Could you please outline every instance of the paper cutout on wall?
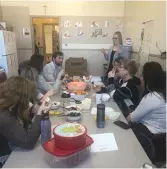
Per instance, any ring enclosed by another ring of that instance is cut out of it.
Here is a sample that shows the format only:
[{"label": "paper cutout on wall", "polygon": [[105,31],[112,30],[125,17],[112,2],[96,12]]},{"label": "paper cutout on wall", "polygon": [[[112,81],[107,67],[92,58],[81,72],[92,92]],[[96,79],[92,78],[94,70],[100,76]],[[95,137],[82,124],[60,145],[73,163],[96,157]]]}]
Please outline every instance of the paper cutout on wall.
[{"label": "paper cutout on wall", "polygon": [[102,35],[102,29],[95,29],[95,32],[96,36]]},{"label": "paper cutout on wall", "polygon": [[84,33],[81,31],[80,31],[75,35],[78,37],[82,36]]},{"label": "paper cutout on wall", "polygon": [[64,21],[64,27],[71,27],[71,23],[68,19],[67,21]]},{"label": "paper cutout on wall", "polygon": [[100,27],[100,25],[94,21],[91,23],[91,27]]},{"label": "paper cutout on wall", "polygon": [[131,38],[126,38],[125,43],[126,46],[132,46],[132,42]]},{"label": "paper cutout on wall", "polygon": [[91,38],[97,37],[95,35],[95,32],[92,33],[88,36]]},{"label": "paper cutout on wall", "polygon": [[105,21],[104,27],[110,27],[111,25],[112,24],[108,21]]},{"label": "paper cutout on wall", "polygon": [[108,33],[104,33],[102,36],[103,38],[108,36]]},{"label": "paper cutout on wall", "polygon": [[121,21],[117,21],[117,22],[116,26],[120,28],[124,26],[123,25]]},{"label": "paper cutout on wall", "polygon": [[80,21],[76,23],[75,27],[83,27],[83,25],[81,21]]},{"label": "paper cutout on wall", "polygon": [[102,35],[102,29],[95,29],[95,31],[91,33],[89,37],[91,38],[95,37],[95,38]]},{"label": "paper cutout on wall", "polygon": [[67,31],[63,33],[63,37],[64,39],[68,39],[72,37],[71,36],[69,32]]}]

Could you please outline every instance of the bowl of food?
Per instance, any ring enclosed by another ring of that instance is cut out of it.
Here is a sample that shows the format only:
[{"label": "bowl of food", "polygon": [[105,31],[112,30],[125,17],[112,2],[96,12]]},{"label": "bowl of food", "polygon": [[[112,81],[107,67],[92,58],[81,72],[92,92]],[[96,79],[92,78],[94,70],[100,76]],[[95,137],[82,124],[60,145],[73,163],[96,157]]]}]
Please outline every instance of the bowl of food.
[{"label": "bowl of food", "polygon": [[81,101],[85,99],[87,95],[87,92],[83,91],[77,91],[70,93],[71,98],[75,99],[76,100]]},{"label": "bowl of food", "polygon": [[70,122],[79,122],[81,119],[81,115],[83,114],[79,111],[69,111],[67,114],[67,121]]},{"label": "bowl of food", "polygon": [[85,91],[85,90],[87,87],[87,83],[85,82],[79,81],[81,82],[71,82],[67,84],[68,90],[71,91]]},{"label": "bowl of food", "polygon": [[82,109],[78,106],[74,105],[71,105],[64,108],[67,110],[67,115],[68,113],[68,112],[73,111],[80,111]]},{"label": "bowl of food", "polygon": [[51,103],[51,110],[55,110],[56,109],[60,106],[60,102],[55,102],[55,101]]}]

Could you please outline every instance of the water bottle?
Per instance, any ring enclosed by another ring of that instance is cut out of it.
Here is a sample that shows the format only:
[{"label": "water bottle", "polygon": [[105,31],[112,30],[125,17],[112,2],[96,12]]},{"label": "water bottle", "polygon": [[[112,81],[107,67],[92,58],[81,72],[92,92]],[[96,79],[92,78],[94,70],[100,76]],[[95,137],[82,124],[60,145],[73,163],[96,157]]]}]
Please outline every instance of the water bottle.
[{"label": "water bottle", "polygon": [[104,128],[105,124],[105,105],[103,104],[97,104],[97,115],[96,122],[97,128]]},{"label": "water bottle", "polygon": [[50,139],[51,139],[51,122],[49,117],[49,113],[46,113],[41,121],[41,143],[42,145],[47,141]]}]

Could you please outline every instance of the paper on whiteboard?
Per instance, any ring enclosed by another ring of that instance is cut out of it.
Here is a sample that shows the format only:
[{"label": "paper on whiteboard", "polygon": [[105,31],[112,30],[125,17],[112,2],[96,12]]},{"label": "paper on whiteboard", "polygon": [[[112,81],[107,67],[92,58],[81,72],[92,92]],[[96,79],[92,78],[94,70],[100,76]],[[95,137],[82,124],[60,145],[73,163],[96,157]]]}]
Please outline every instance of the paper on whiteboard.
[{"label": "paper on whiteboard", "polygon": [[94,142],[91,147],[91,152],[97,152],[110,151],[114,151],[118,150],[117,144],[113,133],[106,133],[102,134],[93,134],[89,136],[94,140]]}]

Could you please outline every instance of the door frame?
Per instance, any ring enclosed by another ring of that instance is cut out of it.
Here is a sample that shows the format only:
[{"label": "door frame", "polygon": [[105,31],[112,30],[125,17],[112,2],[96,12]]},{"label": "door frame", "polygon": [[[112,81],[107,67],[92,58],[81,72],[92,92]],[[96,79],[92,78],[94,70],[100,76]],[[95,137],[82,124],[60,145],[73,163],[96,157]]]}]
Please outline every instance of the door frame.
[{"label": "door frame", "polygon": [[32,52],[35,53],[35,49],[34,36],[34,32],[33,27],[34,29],[32,19],[35,18],[47,18],[45,17],[50,18],[57,18],[58,19],[59,31],[59,41],[60,45],[59,43],[60,46],[59,47],[61,52],[62,48],[62,37],[61,39],[62,35],[61,22],[61,17],[59,16],[52,16],[48,15],[50,16],[42,15],[31,15],[30,18],[30,27],[31,31],[32,45]]},{"label": "door frame", "polygon": [[[59,24],[53,24],[55,23],[48,24],[50,23],[46,24],[48,23],[44,24],[46,23],[42,24],[42,30],[43,42],[44,48],[44,52],[46,55],[46,49],[45,40],[44,29],[45,24],[46,25],[59,26]],[[60,45],[60,42],[59,40],[59,44]],[[59,46],[59,48],[61,47]],[[52,48],[53,50],[53,47]]]}]

